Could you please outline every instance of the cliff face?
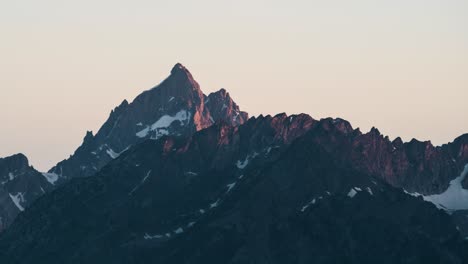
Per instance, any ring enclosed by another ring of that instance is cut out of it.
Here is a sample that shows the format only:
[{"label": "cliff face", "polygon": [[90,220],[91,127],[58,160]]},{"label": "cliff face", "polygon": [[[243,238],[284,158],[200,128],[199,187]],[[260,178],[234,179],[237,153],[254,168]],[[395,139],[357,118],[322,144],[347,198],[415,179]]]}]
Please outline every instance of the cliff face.
[{"label": "cliff face", "polygon": [[390,141],[388,137],[384,137],[375,127],[369,132],[364,134],[357,130],[353,130],[347,121],[342,120],[322,119],[311,132],[316,143],[321,145],[326,149],[338,160],[351,166],[357,170],[383,179],[394,186],[403,188],[409,192],[415,192],[423,194],[434,194],[443,192],[448,188],[450,181],[459,176],[468,160],[466,156],[466,147],[457,140],[447,145],[436,147],[429,142],[421,142],[414,139],[404,144],[400,138]]},{"label": "cliff face", "polygon": [[22,154],[19,154],[4,158],[0,158],[0,232],[10,225],[18,214],[25,210],[35,200],[46,192],[52,189],[53,178],[52,180],[43,175],[30,166],[27,158]]}]

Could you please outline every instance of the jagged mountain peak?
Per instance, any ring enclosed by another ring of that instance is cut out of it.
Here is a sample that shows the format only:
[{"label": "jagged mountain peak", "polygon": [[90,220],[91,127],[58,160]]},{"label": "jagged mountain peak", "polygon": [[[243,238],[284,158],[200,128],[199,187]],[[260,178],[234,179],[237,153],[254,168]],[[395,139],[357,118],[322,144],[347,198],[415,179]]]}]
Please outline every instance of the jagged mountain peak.
[{"label": "jagged mountain peak", "polygon": [[[335,118],[327,117],[329,118],[324,118],[319,121],[319,124],[324,128],[328,130],[332,129],[336,129],[346,134],[351,133],[355,131],[352,126],[349,122],[341,118]],[[358,134],[360,133],[357,129],[356,132]]]},{"label": "jagged mountain peak", "polygon": [[190,74],[189,70],[183,65],[180,63],[176,63],[173,67],[171,71],[171,74],[186,73]]},{"label": "jagged mountain peak", "polygon": [[402,139],[400,138],[402,137],[398,137],[396,138],[392,141],[392,145],[398,148],[403,146],[404,143]]},{"label": "jagged mountain peak", "polygon": [[382,136],[382,135],[379,130],[378,128],[374,127],[372,127],[369,133],[376,136]]},{"label": "jagged mountain peak", "polygon": [[165,135],[189,136],[195,132],[204,129],[221,120],[230,125],[240,125],[248,119],[248,114],[241,111],[239,107],[232,99],[227,91],[223,89],[207,96],[201,91],[200,86],[195,80],[190,72],[182,64],[178,63],[172,69],[169,76],[158,85],[151,89],[143,92],[130,103],[126,99],[111,112],[108,119],[94,136],[88,132],[85,138],[84,142],[69,159],[62,161],[49,171],[64,179],[69,179],[74,177],[91,176],[111,160],[117,157],[131,146],[148,139],[158,139]]},{"label": "jagged mountain peak", "polygon": [[216,122],[220,120],[224,120],[236,125],[239,125],[243,123],[248,120],[248,115],[246,112],[242,112],[239,107],[234,101],[226,90],[223,88],[216,92],[210,93],[205,101],[208,108],[212,109],[211,114],[212,119]]},{"label": "jagged mountain peak", "polygon": [[155,87],[156,89],[160,88],[164,88],[166,85],[168,89],[171,89],[175,96],[182,96],[186,93],[195,92],[198,94],[202,95],[199,84],[195,80],[190,71],[184,66],[180,63],[177,63],[172,69],[169,77],[165,80],[159,86]]},{"label": "jagged mountain peak", "polygon": [[95,137],[94,136],[92,131],[87,131],[85,136],[83,142],[88,142],[93,141],[91,140]]},{"label": "jagged mountain peak", "polygon": [[53,184],[51,179],[35,170],[29,163],[28,158],[22,153],[3,158],[0,158],[0,232],[11,224],[17,215],[27,207],[35,200],[46,192],[51,190]]},{"label": "jagged mountain peak", "polygon": [[217,91],[212,93],[211,92],[209,96],[214,95],[222,97],[230,97],[230,96],[226,89],[225,88],[221,88]]},{"label": "jagged mountain peak", "polygon": [[129,105],[130,108],[137,108],[143,105],[152,105],[150,106],[145,106],[144,111],[152,111],[151,107],[158,105],[160,109],[158,110],[165,110],[172,105],[177,104],[183,104],[191,108],[195,106],[204,104],[203,100],[205,96],[201,90],[199,85],[192,75],[182,64],[178,63],[172,69],[169,76],[156,86],[148,90],[143,92],[134,99]]}]

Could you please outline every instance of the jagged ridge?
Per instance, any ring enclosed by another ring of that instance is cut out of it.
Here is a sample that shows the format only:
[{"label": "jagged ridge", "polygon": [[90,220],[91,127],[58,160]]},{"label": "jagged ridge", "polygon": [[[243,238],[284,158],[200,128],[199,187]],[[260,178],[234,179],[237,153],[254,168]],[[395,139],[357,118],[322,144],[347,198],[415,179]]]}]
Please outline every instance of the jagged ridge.
[{"label": "jagged ridge", "polygon": [[137,96],[131,104],[126,101],[112,111],[108,119],[95,136],[91,132],[87,133],[83,143],[70,158],[59,163],[48,172],[59,175],[62,182],[75,177],[90,176],[131,146],[150,138],[156,139],[164,135],[188,136],[195,132],[208,127],[221,120],[231,125],[239,125],[246,121],[248,117],[247,113],[241,112],[238,106],[224,89],[206,96],[202,92],[199,85],[194,79],[189,71],[178,62],[173,68],[169,77],[157,86]]}]

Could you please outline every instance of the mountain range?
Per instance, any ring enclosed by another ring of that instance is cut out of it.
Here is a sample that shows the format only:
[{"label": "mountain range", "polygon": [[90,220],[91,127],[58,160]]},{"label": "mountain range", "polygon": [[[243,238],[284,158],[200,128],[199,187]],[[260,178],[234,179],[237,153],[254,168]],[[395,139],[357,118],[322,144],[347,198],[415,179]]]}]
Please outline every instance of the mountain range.
[{"label": "mountain range", "polygon": [[130,103],[125,100],[111,112],[110,116],[97,133],[87,132],[82,144],[69,158],[60,162],[46,173],[36,171],[22,154],[0,160],[0,229],[0,262],[5,263],[380,263],[468,263],[468,133],[443,146],[433,146],[430,142],[391,140],[374,128],[365,134],[345,120],[328,118],[317,120],[306,114],[248,117],[223,89],[205,96],[189,71],[182,64],[176,64],[167,79],[155,87],[139,95]]}]

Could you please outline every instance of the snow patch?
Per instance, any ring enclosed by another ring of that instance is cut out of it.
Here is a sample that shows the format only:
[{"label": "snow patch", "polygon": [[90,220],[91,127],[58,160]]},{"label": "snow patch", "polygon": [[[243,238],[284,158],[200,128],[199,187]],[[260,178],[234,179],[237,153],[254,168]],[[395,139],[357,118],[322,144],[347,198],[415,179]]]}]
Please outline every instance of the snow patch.
[{"label": "snow patch", "polygon": [[210,203],[210,208],[214,208],[218,206],[220,201],[219,198],[217,201],[211,204]]},{"label": "snow patch", "polygon": [[167,129],[169,127],[170,127],[173,122],[178,121],[179,121],[181,125],[186,125],[188,124],[191,117],[191,113],[185,110],[181,110],[173,116],[167,115],[162,116],[161,118],[152,125],[148,126],[144,129],[135,134],[138,138],[143,138],[147,137],[150,132],[156,131],[156,135],[154,139],[157,139],[164,135],[168,135],[169,133]]},{"label": "snow patch", "polygon": [[110,148],[105,152],[113,159],[115,159],[119,157],[120,153],[117,153]]},{"label": "snow patch", "polygon": [[347,195],[351,198],[353,198],[357,193],[357,192],[353,187],[348,193]]},{"label": "snow patch", "polygon": [[7,180],[1,182],[1,185],[3,185],[9,182],[10,181],[14,180],[16,178],[16,174],[15,176],[12,172],[9,172],[8,175],[8,179],[5,179]]},{"label": "snow patch", "polygon": [[247,159],[243,160],[245,161],[239,161],[241,160],[237,161],[236,167],[237,165],[238,169],[243,169],[248,165],[249,161],[248,157]]},{"label": "snow patch", "polygon": [[55,173],[42,173],[42,174],[46,179],[47,181],[53,185],[54,185],[57,180],[58,180],[59,177],[60,176]]},{"label": "snow patch", "polygon": [[25,201],[23,194],[23,193],[20,192],[15,195],[12,195],[10,192],[9,195],[10,197],[13,202],[20,211],[24,211],[24,209],[21,205],[21,203],[24,203]]},{"label": "snow patch", "polygon": [[446,191],[440,194],[430,195],[425,196],[418,193],[409,193],[405,191],[407,193],[414,196],[421,196],[424,200],[432,203],[441,209],[449,211],[468,210],[468,190],[463,188],[462,183],[465,178],[468,174],[468,164],[466,164],[463,171],[460,176],[451,181],[449,186]]},{"label": "snow patch", "polygon": [[141,182],[142,185],[146,180],[147,180],[151,173],[151,171],[152,170],[148,171],[146,175]]},{"label": "snow patch", "polygon": [[251,154],[253,155],[249,155],[244,159],[246,160],[240,161],[242,160],[237,161],[236,165],[238,169],[245,169],[248,165],[251,159],[252,159],[258,156],[258,153],[254,152],[256,153]]},{"label": "snow patch", "polygon": [[236,111],[235,113],[235,117],[234,115],[232,119],[234,123],[235,122],[236,122],[239,117],[240,113],[239,115],[239,112]]},{"label": "snow patch", "polygon": [[180,234],[184,232],[184,230],[180,227],[173,232],[176,234]]},{"label": "snow patch", "polygon": [[314,197],[314,199],[304,206],[302,207],[301,212],[305,212],[306,209],[310,206],[316,203],[316,199]]},{"label": "snow patch", "polygon": [[158,239],[163,238],[163,235],[154,235],[152,236],[146,233],[144,237],[145,241],[146,240]]},{"label": "snow patch", "polygon": [[105,147],[106,149],[107,147],[106,153],[113,159],[115,159],[119,157],[119,156],[130,148],[130,146],[126,148],[122,151],[118,153],[116,152],[112,149],[106,144],[105,144],[98,149],[101,150]]},{"label": "snow patch", "polygon": [[232,183],[227,185],[228,189],[227,191],[228,193],[235,187],[236,183],[236,182]]},{"label": "snow patch", "polygon": [[129,194],[130,195],[131,195],[146,182],[149,177],[150,176],[152,171],[150,171],[152,170],[148,171],[144,178],[142,179],[140,183],[135,186]]}]

